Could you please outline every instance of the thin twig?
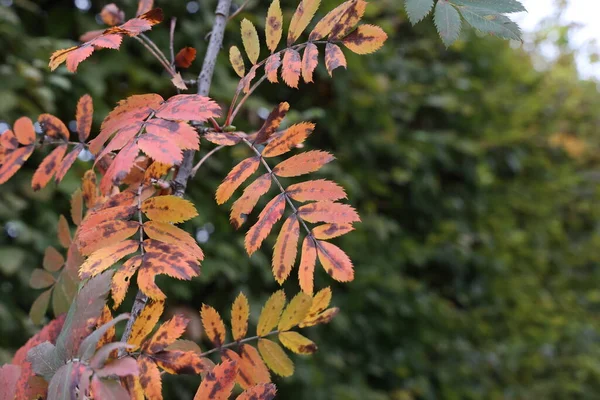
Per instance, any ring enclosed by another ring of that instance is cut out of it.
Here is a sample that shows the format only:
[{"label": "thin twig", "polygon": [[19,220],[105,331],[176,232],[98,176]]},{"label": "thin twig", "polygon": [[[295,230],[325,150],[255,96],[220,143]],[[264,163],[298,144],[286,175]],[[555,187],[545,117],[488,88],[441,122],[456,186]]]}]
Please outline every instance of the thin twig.
[{"label": "thin twig", "polygon": [[168,63],[167,60],[158,53],[145,41],[139,37],[135,36],[133,38],[135,39],[143,45],[161,64],[170,75],[173,76],[174,74],[171,67]]},{"label": "thin twig", "polygon": [[191,172],[191,177],[194,177],[199,169],[203,163],[215,153],[225,147],[227,146],[223,145],[219,145],[207,153],[194,167]]},{"label": "thin twig", "polygon": [[174,42],[174,34],[177,20],[174,16],[171,20],[170,31],[170,45],[171,65],[173,69],[175,66]]},{"label": "thin twig", "polygon": [[232,20],[234,18],[240,13],[242,12],[249,2],[249,0],[246,0],[235,12],[228,17],[228,21]]}]

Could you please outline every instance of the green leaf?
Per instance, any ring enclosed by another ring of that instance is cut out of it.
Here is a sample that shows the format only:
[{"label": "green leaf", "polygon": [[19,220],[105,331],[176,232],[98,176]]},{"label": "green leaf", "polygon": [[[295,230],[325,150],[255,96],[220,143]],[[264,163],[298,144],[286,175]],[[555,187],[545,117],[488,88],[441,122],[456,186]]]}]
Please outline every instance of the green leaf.
[{"label": "green leaf", "polygon": [[517,0],[452,0],[452,3],[460,7],[461,6],[484,8],[489,10],[493,13],[512,13],[524,11],[527,11],[525,7]]},{"label": "green leaf", "polygon": [[465,20],[473,27],[481,32],[488,33],[503,39],[521,40],[521,31],[518,25],[512,21],[507,17],[503,15],[491,13],[489,10],[475,7],[461,7],[460,11]]},{"label": "green leaf", "polygon": [[434,4],[434,0],[405,0],[405,8],[409,18],[410,22],[414,25],[420,21],[427,16],[430,12]]},{"label": "green leaf", "polygon": [[31,307],[29,315],[31,319],[34,324],[40,324],[42,319],[46,313],[48,307],[51,294],[53,289],[51,288],[42,293],[34,302]]},{"label": "green leaf", "polygon": [[35,374],[43,377],[46,381],[50,382],[57,370],[64,364],[57,355],[55,346],[51,342],[46,341],[30,349],[27,354],[27,361],[31,363],[32,369]]},{"label": "green leaf", "polygon": [[446,47],[449,47],[459,36],[461,29],[461,19],[457,10],[446,0],[439,0],[436,6],[434,14],[434,22],[440,36]]},{"label": "green leaf", "polygon": [[44,289],[52,286],[55,282],[53,275],[46,271],[38,268],[39,269],[34,269],[30,278],[30,286],[34,289]]}]

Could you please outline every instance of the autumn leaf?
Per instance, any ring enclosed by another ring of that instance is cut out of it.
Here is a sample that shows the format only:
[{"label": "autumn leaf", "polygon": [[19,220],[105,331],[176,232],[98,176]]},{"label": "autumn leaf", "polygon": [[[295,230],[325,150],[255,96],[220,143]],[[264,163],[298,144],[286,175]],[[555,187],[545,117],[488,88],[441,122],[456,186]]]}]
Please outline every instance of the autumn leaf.
[{"label": "autumn leaf", "polygon": [[36,137],[34,127],[32,122],[30,118],[25,117],[21,117],[15,121],[13,127],[15,135],[19,143],[26,146],[34,143]]},{"label": "autumn leaf", "polygon": [[244,18],[241,23],[241,34],[244,47],[247,55],[253,65],[257,62],[259,56],[260,48],[260,44],[257,31],[254,25],[248,19]]},{"label": "autumn leaf", "polygon": [[207,132],[203,137],[207,140],[214,144],[226,146],[233,146],[241,141],[241,137],[235,132],[229,133],[231,132]]},{"label": "autumn leaf", "polygon": [[258,344],[258,349],[262,357],[269,368],[278,375],[285,377],[291,376],[294,371],[294,367],[293,363],[278,344],[268,339],[259,339]]},{"label": "autumn leaf", "polygon": [[190,120],[204,122],[211,118],[216,118],[220,116],[221,110],[217,103],[205,96],[186,94],[180,94],[170,98],[156,111],[156,117],[175,121],[184,120]]},{"label": "autumn leaf", "polygon": [[134,256],[125,262],[122,267],[118,269],[114,275],[111,285],[111,292],[114,304],[112,309],[117,309],[124,299],[130,284],[130,279],[135,273],[143,261],[141,256]]},{"label": "autumn leaf", "polygon": [[38,118],[38,122],[39,122],[45,135],[57,140],[68,141],[69,139],[69,132],[67,128],[63,122],[56,117],[50,114],[41,114]]},{"label": "autumn leaf", "polygon": [[276,222],[282,217],[285,207],[285,198],[282,193],[271,200],[260,214],[257,221],[248,231],[245,237],[245,248],[249,255],[252,255],[261,245],[264,240],[268,235]]},{"label": "autumn leaf", "polygon": [[56,148],[44,159],[35,172],[32,179],[32,189],[36,192],[47,185],[47,184],[52,178],[58,169],[67,149],[67,144],[61,145]]},{"label": "autumn leaf", "polygon": [[197,242],[189,233],[168,223],[153,221],[148,221],[143,224],[144,233],[150,238],[159,241],[171,244],[176,245],[183,251],[188,253],[199,260],[204,260],[204,255]]},{"label": "autumn leaf", "polygon": [[288,102],[282,102],[272,110],[261,128],[257,133],[255,138],[253,142],[255,144],[261,144],[269,140],[271,136],[279,127],[282,121],[285,117],[290,107]]},{"label": "autumn leaf", "polygon": [[164,301],[160,300],[158,301],[149,301],[142,310],[138,317],[135,320],[132,326],[130,335],[126,343],[136,346],[131,350],[136,350],[142,343],[147,336],[157,324],[164,310]]},{"label": "autumn leaf", "polygon": [[334,26],[346,12],[350,7],[354,7],[358,0],[350,0],[341,4],[331,11],[323,18],[316,24],[309,36],[309,40],[312,41],[320,40],[330,34]]},{"label": "autumn leaf", "polygon": [[240,348],[240,355],[242,362],[240,367],[240,372],[243,372],[247,377],[252,377],[253,383],[266,383],[271,382],[269,371],[256,348],[247,344],[243,344]]},{"label": "autumn leaf", "polygon": [[246,75],[240,81],[237,88],[236,93],[239,93],[240,90],[243,90],[244,95],[245,94],[249,93],[253,79],[256,77],[256,72],[259,66],[258,63],[257,65],[253,65],[252,67]]},{"label": "autumn leaf", "polygon": [[132,221],[112,220],[95,225],[86,230],[81,230],[78,235],[78,244],[82,255],[88,255],[98,250],[118,243],[130,237],[136,233],[140,226],[138,221]]},{"label": "autumn leaf", "polygon": [[169,345],[179,338],[184,332],[189,321],[190,320],[178,314],[173,317],[161,325],[151,338],[141,346],[141,351],[144,353],[148,353],[155,354],[165,349]]},{"label": "autumn leaf", "polygon": [[183,150],[190,149],[199,150],[199,138],[195,129],[185,122],[181,121],[170,121],[156,118],[146,122],[145,127],[147,133],[154,135],[166,140],[173,141],[177,146]]},{"label": "autumn leaf", "polygon": [[147,399],[153,399],[162,400],[162,382],[159,369],[154,361],[147,356],[143,355],[138,358],[138,364],[140,373],[139,382]]},{"label": "autumn leaf", "polygon": [[82,189],[83,199],[85,204],[88,209],[93,207],[96,202],[97,193],[96,178],[96,173],[92,170],[87,170],[84,174],[82,181]]},{"label": "autumn leaf", "polygon": [[81,266],[79,270],[79,275],[81,279],[86,279],[94,276],[104,271],[109,268],[122,258],[137,251],[139,246],[139,242],[135,240],[126,240],[100,249],[94,252]]},{"label": "autumn leaf", "polygon": [[235,399],[238,400],[270,400],[274,398],[276,394],[276,388],[274,384],[258,384],[246,390]]},{"label": "autumn leaf", "polygon": [[287,331],[299,324],[304,320],[311,307],[312,301],[312,297],[309,295],[302,292],[299,292],[289,303],[283,312],[279,321],[277,329],[281,332]]},{"label": "autumn leaf", "polygon": [[202,323],[204,327],[204,331],[213,344],[217,347],[219,347],[225,343],[225,337],[226,333],[224,324],[222,319],[217,311],[213,307],[203,304],[201,309],[201,313]]},{"label": "autumn leaf", "polygon": [[313,281],[314,277],[314,271],[317,257],[317,253],[313,238],[306,236],[303,242],[301,252],[301,260],[298,271],[300,287],[304,293],[312,294],[314,285]]},{"label": "autumn leaf", "polygon": [[313,201],[333,201],[346,198],[347,196],[343,188],[334,182],[322,179],[318,180],[314,180],[302,182],[288,186],[285,192],[293,199],[300,202]]},{"label": "autumn leaf", "polygon": [[354,227],[350,224],[346,223],[340,224],[332,223],[324,224],[317,227],[313,228],[312,232],[314,237],[317,239],[323,240],[330,239],[341,236],[350,232],[354,230]]},{"label": "autumn leaf", "polygon": [[240,198],[235,201],[231,208],[230,221],[237,230],[245,222],[248,216],[256,205],[261,196],[267,193],[271,185],[272,178],[270,174],[266,173],[258,178],[251,184],[247,186]]},{"label": "autumn leaf", "polygon": [[130,171],[139,152],[139,148],[136,143],[132,142],[124,147],[114,159],[104,175],[100,183],[100,192],[107,195],[114,185],[118,185],[123,181]]},{"label": "autumn leaf", "polygon": [[350,4],[336,21],[331,30],[330,41],[338,40],[347,36],[358,23],[364,15],[366,7],[368,3],[363,0],[353,0]]},{"label": "autumn leaf", "polygon": [[245,72],[245,67],[243,58],[239,49],[237,46],[232,46],[229,52],[229,56],[230,62],[234,70],[239,77],[243,79]]},{"label": "autumn leaf", "polygon": [[328,242],[322,241],[317,241],[317,251],[319,259],[325,270],[333,279],[342,282],[348,282],[354,280],[354,272],[352,263],[348,256],[338,247]]},{"label": "autumn leaf", "polygon": [[302,62],[302,77],[306,83],[313,82],[313,74],[318,64],[318,47],[313,43],[308,43],[304,51]]},{"label": "autumn leaf", "polygon": [[123,11],[118,8],[113,2],[104,6],[100,13],[100,16],[105,25],[112,26],[122,24],[124,21],[125,15]]},{"label": "autumn leaf", "polygon": [[180,223],[188,220],[198,215],[194,205],[189,201],[173,195],[155,197],[145,200],[142,204],[141,211],[151,220],[159,222],[176,223]]},{"label": "autumn leaf", "polygon": [[259,337],[263,337],[273,330],[278,323],[286,301],[285,293],[283,290],[279,290],[271,295],[263,307],[259,319],[257,327],[257,334]]},{"label": "autumn leaf", "polygon": [[233,339],[237,341],[243,339],[247,333],[249,314],[249,305],[247,297],[241,292],[236,298],[232,305],[231,318],[231,322]]},{"label": "autumn leaf", "polygon": [[335,159],[335,157],[329,153],[324,151],[312,150],[294,156],[288,159],[283,161],[273,168],[273,174],[283,177],[293,177],[317,171],[324,165]]},{"label": "autumn leaf", "polygon": [[320,202],[311,203],[304,205],[298,208],[298,215],[307,222],[314,223],[322,222],[339,223],[348,223],[359,222],[360,218],[358,214],[352,206],[345,204],[327,201],[318,201]]},{"label": "autumn leaf", "polygon": [[153,8],[154,4],[154,0],[139,0],[138,4],[138,8],[136,14],[138,16],[143,14],[149,11]]},{"label": "autumn leaf", "polygon": [[280,342],[287,348],[293,352],[297,354],[312,354],[317,351],[317,347],[315,343],[297,332],[289,331],[279,333],[278,337]]},{"label": "autumn leaf", "polygon": [[301,72],[301,58],[299,53],[295,50],[290,48],[285,51],[282,64],[282,77],[284,81],[289,87],[294,88],[298,88],[298,85]]},{"label": "autumn leaf", "polygon": [[326,48],[325,55],[325,59],[326,67],[330,76],[332,76],[333,70],[339,67],[347,68],[347,63],[344,55],[341,49],[336,45],[331,43],[327,43]]},{"label": "autumn leaf", "polygon": [[64,157],[57,170],[55,174],[55,180],[57,184],[60,183],[81,152],[84,148],[84,144],[79,144],[73,148],[71,152]]},{"label": "autumn leaf", "polygon": [[277,282],[281,285],[288,277],[295,262],[297,251],[299,235],[299,223],[296,215],[292,214],[285,221],[277,238],[273,254],[272,262],[273,274]]},{"label": "autumn leaf", "polygon": [[265,25],[265,30],[267,46],[272,53],[275,51],[281,39],[283,32],[283,16],[279,0],[273,0],[268,10]]},{"label": "autumn leaf", "polygon": [[235,380],[237,375],[237,367],[235,363],[226,361],[216,366],[212,371],[208,373],[202,381],[194,398],[194,400],[226,400],[228,399],[235,384]]},{"label": "autumn leaf", "polygon": [[237,164],[228,174],[218,188],[215,195],[217,204],[223,204],[230,198],[235,190],[258,169],[260,162],[259,157],[249,157]]},{"label": "autumn leaf", "polygon": [[[2,165],[0,167],[0,184],[2,184],[9,180],[23,165],[25,162],[31,155],[33,152],[34,148],[33,144],[28,146],[22,147],[5,153],[5,155],[2,161]],[[0,138],[6,135],[11,131],[7,131],[0,136]]]},{"label": "autumn leaf", "polygon": [[65,217],[61,215],[58,222],[57,233],[59,241],[64,248],[69,248],[71,242],[71,238],[70,229],[67,221]]},{"label": "autumn leaf", "polygon": [[281,56],[279,52],[268,57],[265,64],[265,73],[269,82],[274,83],[278,83],[278,68],[282,65],[281,60]]},{"label": "autumn leaf", "polygon": [[293,125],[280,134],[273,136],[272,140],[266,145],[262,153],[263,157],[272,157],[284,154],[301,144],[313,131],[315,127],[315,124],[308,122],[303,122],[298,124]]},{"label": "autumn leaf", "polygon": [[357,29],[344,38],[342,42],[346,47],[355,53],[363,55],[375,52],[382,47],[387,39],[387,35],[380,27],[372,25],[360,25]]},{"label": "autumn leaf", "polygon": [[144,183],[152,182],[153,180],[157,180],[168,174],[172,166],[158,162],[153,162],[146,170],[144,173]]},{"label": "autumn leaf", "polygon": [[298,6],[291,20],[288,33],[287,44],[289,47],[295,42],[306,28],[315,14],[320,4],[320,0],[302,0]]},{"label": "autumn leaf", "polygon": [[159,162],[170,165],[179,165],[183,158],[182,149],[174,142],[163,137],[148,133],[146,133],[140,137],[137,141],[139,147],[146,155]]},{"label": "autumn leaf", "polygon": [[189,68],[192,64],[196,57],[196,49],[192,47],[184,47],[176,54],[175,59],[175,66],[182,68]]}]

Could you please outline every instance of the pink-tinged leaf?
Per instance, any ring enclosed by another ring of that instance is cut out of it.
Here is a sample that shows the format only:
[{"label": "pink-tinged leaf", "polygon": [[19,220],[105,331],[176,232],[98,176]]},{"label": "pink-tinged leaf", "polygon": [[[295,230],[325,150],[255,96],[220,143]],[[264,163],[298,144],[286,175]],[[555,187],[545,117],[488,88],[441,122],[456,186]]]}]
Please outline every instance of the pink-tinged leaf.
[{"label": "pink-tinged leaf", "polygon": [[300,55],[298,51],[291,49],[286,50],[283,58],[282,69],[282,77],[284,81],[289,87],[294,88],[298,88],[299,81],[301,73],[301,59]]},{"label": "pink-tinged leaf", "polygon": [[314,151],[308,151],[294,156],[280,163],[273,169],[273,173],[282,177],[293,177],[317,171],[324,165],[335,159],[335,157],[329,153],[324,151],[312,150]]},{"label": "pink-tinged leaf", "polygon": [[277,282],[281,285],[288,277],[295,263],[297,253],[299,234],[299,224],[296,214],[291,214],[284,223],[278,236],[274,249],[272,261],[273,274]]},{"label": "pink-tinged leaf", "polygon": [[347,63],[344,55],[340,47],[336,45],[331,43],[327,43],[326,48],[325,57],[325,61],[328,72],[331,77],[334,70],[339,67],[347,68]]},{"label": "pink-tinged leaf", "polygon": [[344,189],[334,182],[322,179],[318,180],[314,180],[302,182],[288,186],[286,192],[292,199],[300,202],[315,201],[333,201],[346,198],[347,196]]},{"label": "pink-tinged leaf", "polygon": [[183,158],[183,154],[181,148],[173,141],[157,135],[146,133],[139,138],[137,142],[138,146],[143,152],[156,161],[169,165],[179,165]]},{"label": "pink-tinged leaf", "polygon": [[320,202],[311,203],[304,205],[298,208],[298,215],[307,222],[314,223],[322,222],[342,224],[348,224],[361,221],[357,211],[352,206],[345,204],[327,201],[318,201]]},{"label": "pink-tinged leaf", "polygon": [[160,119],[151,119],[146,125],[146,131],[151,134],[155,135],[174,142],[179,147],[183,150],[191,149],[195,150],[199,150],[199,139],[197,131],[187,123],[180,121],[172,121]]},{"label": "pink-tinged leaf", "polygon": [[21,367],[17,365],[5,364],[0,369],[0,386],[2,389],[0,392],[0,400],[14,400],[17,388],[17,384],[21,373]]},{"label": "pink-tinged leaf", "polygon": [[281,194],[271,200],[265,207],[259,216],[257,222],[250,228],[245,237],[245,246],[249,255],[252,255],[261,245],[264,240],[268,235],[276,222],[282,217],[285,207],[285,197]]},{"label": "pink-tinged leaf", "polygon": [[228,132],[207,132],[203,137],[207,140],[214,144],[228,146],[233,146],[241,141],[241,137],[237,133],[233,132],[232,133]]},{"label": "pink-tinged leaf", "polygon": [[314,241],[315,240],[308,236],[303,241],[301,252],[301,260],[298,272],[299,282],[301,288],[303,292],[312,295],[314,288],[314,271],[317,257],[317,253]]},{"label": "pink-tinged leaf", "polygon": [[261,196],[268,192],[269,188],[270,188],[272,179],[268,172],[257,179],[245,189],[241,197],[235,201],[231,208],[230,221],[235,228],[239,229],[244,222],[246,221],[248,216],[253,210]]},{"label": "pink-tinged leaf", "polygon": [[83,144],[75,146],[71,152],[65,156],[60,165],[56,173],[55,179],[58,184],[64,177],[70,168],[76,160],[78,156],[84,148]]},{"label": "pink-tinged leaf", "polygon": [[171,120],[190,120],[204,122],[211,118],[216,118],[220,116],[221,110],[217,103],[205,96],[186,94],[182,94],[171,97],[164,105],[160,107],[156,113],[156,117]]},{"label": "pink-tinged leaf", "polygon": [[249,157],[238,164],[230,171],[216,191],[216,200],[218,204],[223,204],[229,199],[237,188],[254,173],[255,173],[259,166],[260,162],[259,157]]},{"label": "pink-tinged leaf", "polygon": [[135,143],[131,143],[122,149],[112,162],[101,181],[100,185],[100,189],[103,194],[108,194],[113,185],[119,185],[129,172],[133,166],[135,160],[139,152],[139,147]]},{"label": "pink-tinged leaf", "polygon": [[312,43],[308,43],[304,51],[302,62],[302,77],[306,83],[313,82],[313,74],[318,64],[318,49],[316,45]]},{"label": "pink-tinged leaf", "polygon": [[328,223],[330,224],[325,224],[315,227],[312,231],[313,235],[316,239],[325,240],[330,239],[341,236],[350,232],[354,230],[354,227],[350,224],[344,224]]},{"label": "pink-tinged leaf", "polygon": [[[31,155],[34,149],[33,144],[28,146],[22,147],[11,151],[5,154],[5,156],[0,167],[0,184],[5,183],[9,179],[21,168],[24,163]],[[3,136],[7,133],[5,132],[2,136]]]},{"label": "pink-tinged leaf", "polygon": [[63,158],[67,149],[67,145],[65,144],[57,147],[44,159],[35,172],[32,179],[32,187],[34,191],[39,190],[47,185],[59,168]]},{"label": "pink-tinged leaf", "polygon": [[349,257],[338,247],[328,242],[322,241],[317,241],[317,251],[320,262],[327,273],[334,279],[341,282],[348,282],[354,280],[354,272],[353,265]]},{"label": "pink-tinged leaf", "polygon": [[278,83],[278,68],[282,65],[281,60],[281,56],[279,52],[268,57],[266,61],[265,68],[265,74],[267,75],[267,79],[272,83]]}]

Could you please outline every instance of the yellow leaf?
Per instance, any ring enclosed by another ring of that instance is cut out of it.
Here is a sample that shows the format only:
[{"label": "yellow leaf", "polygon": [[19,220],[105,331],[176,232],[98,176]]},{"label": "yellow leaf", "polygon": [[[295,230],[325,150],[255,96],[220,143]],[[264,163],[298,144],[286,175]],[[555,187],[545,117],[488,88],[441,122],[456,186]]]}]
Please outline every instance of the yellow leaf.
[{"label": "yellow leaf", "polygon": [[310,309],[308,313],[305,317],[305,321],[313,319],[315,317],[329,306],[332,296],[332,292],[330,287],[326,287],[314,295]]},{"label": "yellow leaf", "polygon": [[308,25],[319,7],[321,0],[302,0],[295,12],[290,23],[287,41],[288,46],[291,46],[299,37]]},{"label": "yellow leaf", "polygon": [[278,327],[278,331],[287,331],[302,322],[311,308],[312,300],[311,296],[303,292],[299,292],[290,302],[283,313],[279,322]]},{"label": "yellow leaf", "polygon": [[149,219],[160,222],[180,223],[188,220],[198,215],[194,205],[189,201],[185,200],[173,195],[169,195],[165,196],[161,196],[148,199],[143,203],[141,209]]},{"label": "yellow leaf", "polygon": [[283,17],[281,8],[279,0],[273,0],[269,8],[265,25],[267,46],[272,53],[275,51],[281,39],[283,31]]},{"label": "yellow leaf", "polygon": [[164,301],[150,301],[146,305],[132,326],[131,333],[126,343],[136,346],[136,350],[149,333],[153,330],[164,310]]},{"label": "yellow leaf", "polygon": [[139,242],[135,240],[126,240],[98,250],[93,253],[80,267],[79,271],[79,275],[83,280],[94,276],[104,271],[113,265],[122,258],[136,251],[139,246]]},{"label": "yellow leaf", "polygon": [[287,348],[293,352],[299,354],[312,354],[317,351],[317,347],[315,343],[310,340],[302,335],[296,332],[292,331],[286,332],[280,332],[278,336],[281,343]]},{"label": "yellow leaf", "polygon": [[368,25],[360,25],[356,30],[344,38],[342,41],[345,46],[356,54],[370,54],[380,49],[387,39],[387,35],[380,26]]},{"label": "yellow leaf", "polygon": [[291,376],[294,371],[294,367],[293,363],[280,346],[276,343],[267,339],[259,339],[258,344],[258,349],[267,366],[275,373],[284,377]]},{"label": "yellow leaf", "polygon": [[226,333],[224,324],[222,319],[219,314],[213,307],[203,304],[200,312],[205,332],[207,336],[215,346],[220,347],[224,342]]},{"label": "yellow leaf", "polygon": [[259,56],[260,50],[260,44],[256,28],[248,19],[243,19],[241,23],[241,31],[243,44],[246,52],[249,58],[253,65],[257,62]]},{"label": "yellow leaf", "polygon": [[244,77],[245,73],[245,67],[243,59],[240,51],[237,46],[231,46],[229,54],[230,62],[233,68],[236,73],[240,78]]},{"label": "yellow leaf", "polygon": [[264,306],[259,317],[257,328],[257,335],[262,337],[270,332],[277,324],[286,301],[285,293],[283,290],[279,290],[271,295],[271,296],[267,301]]},{"label": "yellow leaf", "polygon": [[249,313],[249,304],[246,296],[242,293],[240,293],[235,300],[232,306],[231,320],[232,330],[233,337],[236,341],[244,338],[247,332]]},{"label": "yellow leaf", "polygon": [[309,38],[310,41],[320,40],[321,39],[329,34],[338,20],[345,14],[349,7],[356,3],[356,0],[350,0],[341,4],[331,11],[323,18],[316,24],[312,32],[310,33]]}]

